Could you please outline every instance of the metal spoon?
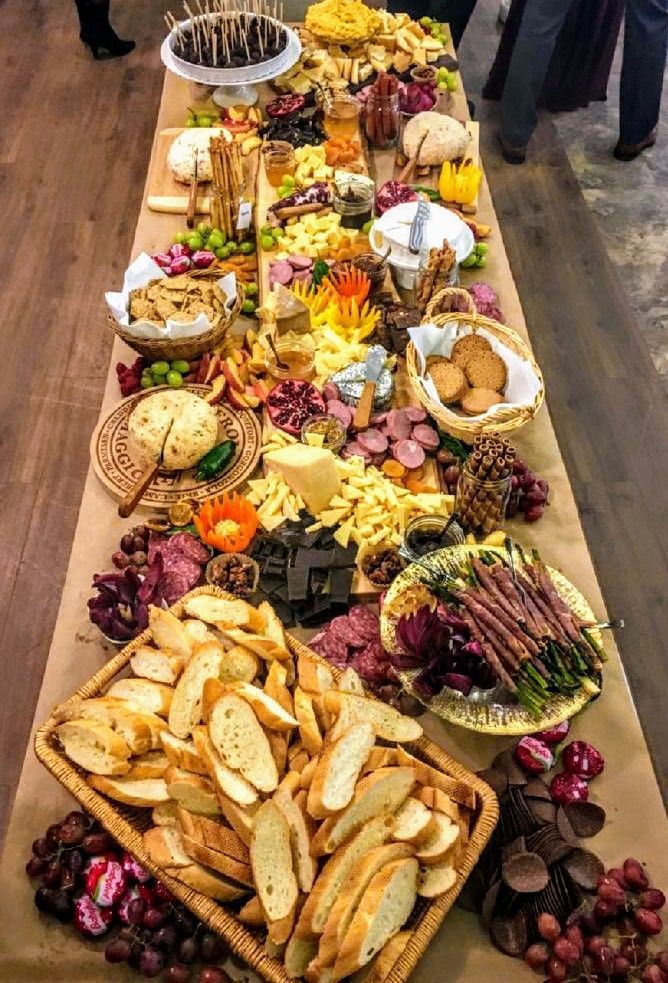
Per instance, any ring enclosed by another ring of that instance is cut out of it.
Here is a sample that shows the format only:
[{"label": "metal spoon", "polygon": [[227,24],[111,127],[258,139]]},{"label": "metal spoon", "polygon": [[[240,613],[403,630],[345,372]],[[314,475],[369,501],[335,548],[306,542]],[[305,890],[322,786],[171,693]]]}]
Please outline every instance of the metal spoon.
[{"label": "metal spoon", "polygon": [[291,370],[289,364],[282,360],[277,350],[275,342],[272,334],[268,334],[267,337],[268,342],[276,360],[276,365],[280,370],[287,371]]}]

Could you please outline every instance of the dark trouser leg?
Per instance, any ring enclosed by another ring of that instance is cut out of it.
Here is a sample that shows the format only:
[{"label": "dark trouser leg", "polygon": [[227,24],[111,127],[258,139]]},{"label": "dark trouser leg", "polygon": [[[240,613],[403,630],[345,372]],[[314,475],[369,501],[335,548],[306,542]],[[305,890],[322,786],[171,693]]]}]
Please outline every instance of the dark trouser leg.
[{"label": "dark trouser leg", "polygon": [[623,143],[636,144],[647,138],[658,123],[668,38],[668,0],[627,0],[625,19],[624,49],[620,89],[620,139]]},{"label": "dark trouser leg", "polygon": [[473,12],[475,8],[477,0],[445,0],[444,6],[438,5],[438,16],[449,23],[455,48],[459,48],[459,44]]},{"label": "dark trouser leg", "polygon": [[527,144],[537,123],[536,107],[556,41],[571,5],[571,0],[528,0],[513,52],[504,89],[501,107],[501,131],[504,141],[512,146],[522,147]]}]

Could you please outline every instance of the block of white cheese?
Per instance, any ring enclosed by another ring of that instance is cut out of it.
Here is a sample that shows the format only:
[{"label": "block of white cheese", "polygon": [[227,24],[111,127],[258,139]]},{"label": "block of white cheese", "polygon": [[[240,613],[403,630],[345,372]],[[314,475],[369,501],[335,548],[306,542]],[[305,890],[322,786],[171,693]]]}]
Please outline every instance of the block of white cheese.
[{"label": "block of white cheese", "polygon": [[340,494],[341,485],[336,466],[336,459],[333,453],[329,450],[296,443],[265,454],[264,460],[267,470],[279,472],[294,492],[301,496],[309,512],[314,516],[327,507],[333,496]]}]

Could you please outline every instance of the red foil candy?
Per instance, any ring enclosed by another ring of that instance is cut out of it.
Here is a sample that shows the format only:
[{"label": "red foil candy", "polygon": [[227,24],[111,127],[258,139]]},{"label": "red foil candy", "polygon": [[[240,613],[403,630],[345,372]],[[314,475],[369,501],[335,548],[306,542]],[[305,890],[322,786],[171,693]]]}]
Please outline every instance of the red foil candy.
[{"label": "red foil candy", "polygon": [[514,750],[515,758],[522,768],[533,774],[541,774],[546,772],[554,765],[554,755],[548,745],[535,737],[527,736],[520,739]]},{"label": "red foil candy", "polygon": [[109,908],[100,908],[87,894],[83,894],[75,901],[74,910],[74,923],[78,930],[84,935],[91,938],[106,934],[114,918],[114,912]]},{"label": "red foil candy", "polygon": [[567,719],[552,727],[532,735],[536,739],[540,740],[549,745],[561,743],[566,737],[570,729],[570,723]]},{"label": "red foil candy", "polygon": [[564,806],[576,802],[588,800],[588,788],[587,783],[577,776],[566,772],[560,772],[553,779],[550,786],[550,789],[553,800],[558,804]]},{"label": "red foil candy", "polygon": [[562,750],[562,767],[571,774],[576,775],[580,778],[589,781],[601,773],[604,768],[604,759],[600,752],[591,744],[585,741],[573,741]]},{"label": "red foil candy", "polygon": [[103,907],[111,907],[122,898],[126,891],[128,884],[128,878],[120,863],[116,861],[109,861],[104,864],[96,864],[88,873],[86,884],[86,889],[91,899]]}]

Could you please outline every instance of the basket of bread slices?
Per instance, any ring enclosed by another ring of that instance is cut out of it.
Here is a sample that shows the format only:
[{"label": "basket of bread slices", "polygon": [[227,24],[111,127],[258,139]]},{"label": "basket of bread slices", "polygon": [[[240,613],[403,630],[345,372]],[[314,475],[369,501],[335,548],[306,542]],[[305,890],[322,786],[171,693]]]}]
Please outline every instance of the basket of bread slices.
[{"label": "basket of bread slices", "polygon": [[354,670],[338,671],[285,632],[270,604],[255,607],[210,585],[193,590],[169,610],[151,608],[149,627],[54,712],[35,737],[37,757],[106,829],[263,978],[278,983],[294,979],[334,983],[362,970],[362,980],[406,981],[458,894],[492,832],[498,815],[497,798],[488,786],[423,736],[421,724],[366,694]]}]

